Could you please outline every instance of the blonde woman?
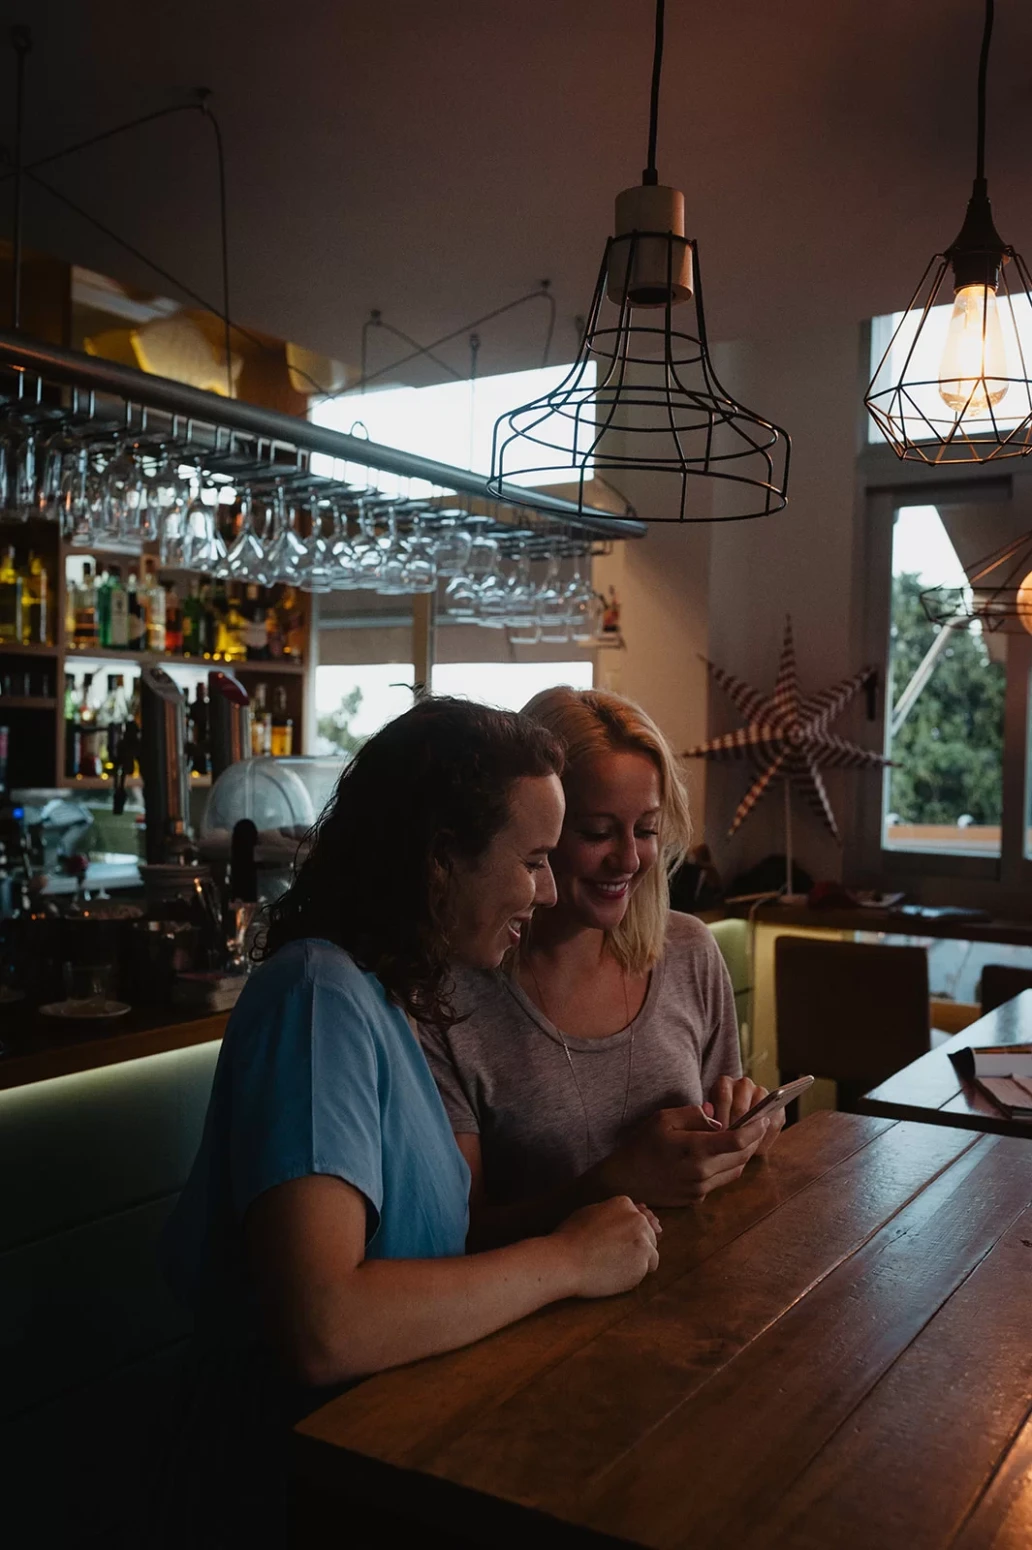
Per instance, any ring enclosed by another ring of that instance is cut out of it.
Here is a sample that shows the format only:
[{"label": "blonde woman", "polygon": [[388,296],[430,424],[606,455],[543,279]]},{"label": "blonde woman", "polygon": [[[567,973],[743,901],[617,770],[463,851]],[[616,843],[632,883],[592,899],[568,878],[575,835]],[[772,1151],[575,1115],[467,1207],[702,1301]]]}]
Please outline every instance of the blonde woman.
[{"label": "blonde woman", "polygon": [[455,1004],[465,1017],[444,1033],[424,1030],[424,1046],[460,1148],[471,1170],[471,1247],[503,1242],[546,1231],[577,1206],[621,1192],[656,1207],[683,1205],[738,1177],[751,1156],[772,1142],[782,1120],[727,1128],[765,1092],[741,1074],[732,987],[715,941],[703,923],[669,908],[668,875],[684,856],[691,835],[687,793],[673,753],[659,729],[638,706],[612,693],[555,688],[533,698],[523,712],[553,733],[564,746],[566,813],[559,845],[550,857],[558,895],[555,907],[536,913],[504,967],[495,972],[458,971]]}]

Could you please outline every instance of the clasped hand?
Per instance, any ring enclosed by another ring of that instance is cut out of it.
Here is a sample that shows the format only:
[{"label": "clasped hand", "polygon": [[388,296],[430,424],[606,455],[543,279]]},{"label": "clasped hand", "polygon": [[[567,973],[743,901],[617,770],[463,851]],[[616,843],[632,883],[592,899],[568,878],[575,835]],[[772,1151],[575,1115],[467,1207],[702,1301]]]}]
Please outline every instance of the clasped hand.
[{"label": "clasped hand", "polygon": [[782,1113],[732,1131],[728,1126],[766,1094],[747,1078],[721,1077],[715,1086],[712,1102],[659,1110],[635,1127],[600,1166],[606,1189],[648,1202],[651,1207],[679,1207],[703,1200],[710,1192],[740,1177],[751,1156],[770,1147],[783,1123]]}]

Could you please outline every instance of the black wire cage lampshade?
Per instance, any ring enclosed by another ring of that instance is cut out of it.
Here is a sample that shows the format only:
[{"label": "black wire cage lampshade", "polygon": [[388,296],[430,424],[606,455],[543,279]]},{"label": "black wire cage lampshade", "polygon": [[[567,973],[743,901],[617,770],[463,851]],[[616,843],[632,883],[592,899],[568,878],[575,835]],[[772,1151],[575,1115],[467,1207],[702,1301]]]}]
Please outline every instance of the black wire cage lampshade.
[{"label": "black wire cage lampshade", "polygon": [[934,624],[956,628],[978,625],[988,633],[1032,633],[1032,532],[1028,532],[1001,546],[966,569],[967,586],[939,586],[922,591],[920,598],[926,617]]},{"label": "black wire cage lampshade", "polygon": [[[588,480],[620,471],[650,471],[674,476],[676,499],[665,514],[640,513],[647,521],[692,522],[754,518],[775,513],[786,505],[790,446],[786,431],[736,401],[719,382],[708,347],[697,243],[685,235],[684,194],[657,181],[655,147],[663,37],[663,0],[657,1],[648,162],[641,185],[617,195],[615,235],[608,240],[575,363],[557,386],[500,417],[494,428],[491,485],[496,490],[513,477],[534,476],[536,482],[577,480],[580,506]],[[699,485],[701,480],[719,481],[720,493],[710,498]]]},{"label": "black wire cage lampshade", "polygon": [[[931,259],[877,366],[865,397],[866,408],[899,458],[933,465],[986,462],[1032,452],[1032,277],[1021,255],[1000,237],[993,220],[985,172],[986,78],[994,12],[993,0],[987,0],[978,74],[976,175],[963,226],[952,244]],[[953,301],[948,323],[943,303]]]}]

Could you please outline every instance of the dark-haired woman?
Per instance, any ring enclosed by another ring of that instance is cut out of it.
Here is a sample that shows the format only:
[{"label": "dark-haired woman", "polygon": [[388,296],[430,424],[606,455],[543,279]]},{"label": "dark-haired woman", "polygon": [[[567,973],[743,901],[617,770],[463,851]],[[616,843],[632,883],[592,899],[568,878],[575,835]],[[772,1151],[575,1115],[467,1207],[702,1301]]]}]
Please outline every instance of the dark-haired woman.
[{"label": "dark-haired woman", "polygon": [[[171,1279],[195,1309],[201,1367],[236,1393],[236,1415],[225,1412],[223,1438],[248,1415],[248,1436],[256,1438],[255,1416],[299,1414],[318,1400],[311,1392],[477,1339],[557,1298],[624,1292],[657,1263],[655,1219],[623,1197],[580,1211],[550,1235],[466,1258],[468,1174],[410,1021],[446,1028],[452,1020],[447,962],[496,968],[536,906],[556,899],[548,859],[562,824],[561,752],[549,733],[520,717],[457,701],[429,700],[386,726],[348,765],[293,886],[273,908],[261,967],[252,975],[230,1020],[216,1073],[201,1149],[166,1238]],[[266,1485],[272,1467],[253,1444],[249,1463]],[[268,1504],[254,1479],[262,1525],[268,1533]],[[239,1455],[225,1495],[242,1490]]]}]

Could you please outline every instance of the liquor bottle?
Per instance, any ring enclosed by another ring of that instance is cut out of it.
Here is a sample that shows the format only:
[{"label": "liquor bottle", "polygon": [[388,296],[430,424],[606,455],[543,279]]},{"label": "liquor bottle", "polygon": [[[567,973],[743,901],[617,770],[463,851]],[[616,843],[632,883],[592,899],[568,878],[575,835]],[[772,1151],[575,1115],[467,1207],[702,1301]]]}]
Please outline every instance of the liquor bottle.
[{"label": "liquor bottle", "polygon": [[74,645],[78,649],[95,648],[99,643],[98,638],[95,590],[91,563],[87,561],[83,563],[82,581],[75,586],[73,636]]},{"label": "liquor bottle", "polygon": [[275,604],[269,603],[265,611],[265,618],[267,657],[272,660],[280,660],[284,654],[284,638],[279,611]]},{"label": "liquor bottle", "polygon": [[22,644],[48,644],[50,640],[50,592],[48,572],[40,557],[31,551],[22,574]]},{"label": "liquor bottle", "polygon": [[81,693],[76,708],[76,720],[78,724],[80,740],[79,761],[76,773],[83,777],[97,777],[101,772],[99,753],[99,733],[96,708],[92,702],[93,674],[85,674]]},{"label": "liquor bottle", "polygon": [[147,649],[147,627],[144,589],[133,572],[129,574],[127,590],[127,615],[128,649],[132,652],[138,652]]},{"label": "liquor bottle", "polygon": [[215,644],[215,616],[212,583],[206,580],[201,583],[200,594],[201,607],[200,626],[200,654],[206,659],[210,660],[214,654]]},{"label": "liquor bottle", "polygon": [[142,560],[144,580],[144,605],[147,628],[147,646],[151,652],[164,653],[166,646],[166,593],[157,577],[155,562],[148,556]]},{"label": "liquor bottle", "polygon": [[111,577],[106,568],[100,571],[94,588],[97,641],[101,648],[109,649],[111,645],[110,601],[111,593]]},{"label": "liquor bottle", "polygon": [[23,581],[14,564],[15,547],[8,545],[3,552],[3,557],[0,561],[0,644],[21,644],[23,640],[23,609],[22,605]]},{"label": "liquor bottle", "polygon": [[122,582],[120,568],[113,566],[110,571],[108,593],[108,619],[109,645],[112,649],[125,650],[129,642],[128,594]]},{"label": "liquor bottle", "polygon": [[248,584],[246,591],[246,601],[242,611],[245,619],[244,636],[247,661],[266,660],[269,653],[266,630],[266,614],[260,603],[259,587],[255,584]]},{"label": "liquor bottle", "polygon": [[77,722],[77,706],[74,675],[66,672],[64,694],[64,718],[65,736],[64,773],[66,777],[73,777],[78,773],[80,761],[80,732]]},{"label": "liquor bottle", "polygon": [[248,658],[245,640],[246,620],[241,610],[236,588],[231,585],[227,590],[227,607],[223,622],[222,653],[225,661],[233,663],[244,661]]},{"label": "liquor bottle", "polygon": [[107,692],[97,717],[100,734],[99,755],[103,774],[111,775],[119,762],[121,748],[129,715],[124,686],[124,678],[122,674],[107,675]]},{"label": "liquor bottle", "polygon": [[165,636],[164,649],[168,654],[181,655],[183,646],[182,613],[181,603],[173,583],[165,592]]},{"label": "liquor bottle", "polygon": [[202,607],[199,590],[199,581],[196,577],[191,579],[189,594],[182,603],[182,650],[185,657],[202,656]]},{"label": "liquor bottle", "polygon": [[293,746],[293,723],[287,712],[286,691],[283,686],[277,686],[274,693],[271,735],[271,752],[274,757],[291,757]]},{"label": "liquor bottle", "polygon": [[263,682],[255,686],[251,709],[251,743],[252,757],[260,757],[270,755],[272,748],[272,718],[267,705],[267,685]]},{"label": "liquor bottle", "polygon": [[283,655],[300,663],[304,653],[304,623],[296,591],[288,586],[284,591],[281,607],[281,627],[284,639]]},{"label": "liquor bottle", "polygon": [[195,687],[195,699],[189,708],[188,721],[188,752],[192,772],[199,775],[210,774],[209,737],[209,708],[207,700],[206,687],[201,681]]}]

